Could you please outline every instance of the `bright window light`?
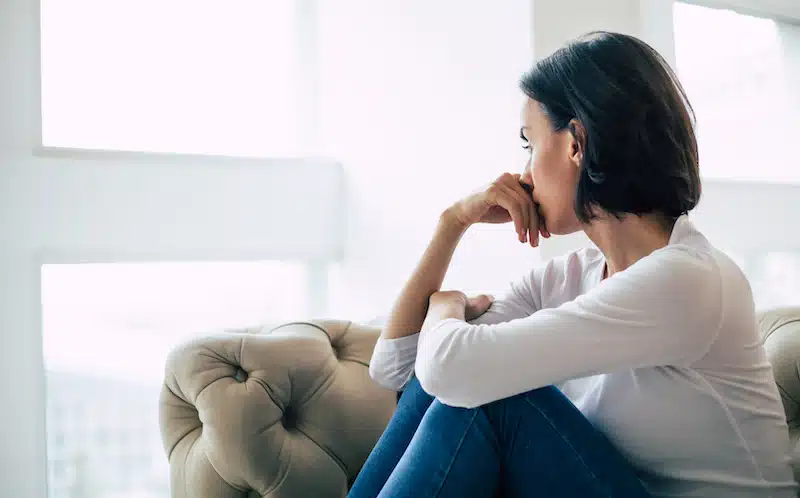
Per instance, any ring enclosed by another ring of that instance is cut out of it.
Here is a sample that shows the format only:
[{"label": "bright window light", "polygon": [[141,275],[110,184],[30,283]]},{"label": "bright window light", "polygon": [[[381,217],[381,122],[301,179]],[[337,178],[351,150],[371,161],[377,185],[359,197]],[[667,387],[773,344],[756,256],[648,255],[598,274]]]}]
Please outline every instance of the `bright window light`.
[{"label": "bright window light", "polygon": [[239,0],[232,2],[209,0],[41,0],[42,97],[42,140],[44,146],[93,149],[245,156],[292,156],[298,154],[297,96],[295,92],[298,68],[296,6],[293,0]]},{"label": "bright window light", "polygon": [[791,82],[791,74],[800,72],[800,28],[772,20],[740,14],[732,11],[705,7],[677,2],[674,9],[675,42],[677,70],[697,115],[701,173],[707,178],[777,182],[800,182],[800,162],[785,148],[795,141],[800,129],[800,101]]}]

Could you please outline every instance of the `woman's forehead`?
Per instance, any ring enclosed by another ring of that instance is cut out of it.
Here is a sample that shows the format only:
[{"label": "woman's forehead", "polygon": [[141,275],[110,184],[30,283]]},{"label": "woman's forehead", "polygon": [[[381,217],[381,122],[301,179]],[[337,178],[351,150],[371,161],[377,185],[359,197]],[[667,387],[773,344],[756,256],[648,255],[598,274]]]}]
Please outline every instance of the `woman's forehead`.
[{"label": "woman's forehead", "polygon": [[522,129],[527,132],[532,132],[542,128],[543,125],[547,123],[547,118],[539,103],[532,99],[528,98],[522,107],[521,116]]}]

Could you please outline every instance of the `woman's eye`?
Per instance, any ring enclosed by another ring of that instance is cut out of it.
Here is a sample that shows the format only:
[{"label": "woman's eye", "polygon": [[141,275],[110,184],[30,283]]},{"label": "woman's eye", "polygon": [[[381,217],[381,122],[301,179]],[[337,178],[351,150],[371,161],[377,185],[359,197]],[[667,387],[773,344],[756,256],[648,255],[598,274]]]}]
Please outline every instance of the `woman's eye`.
[{"label": "woman's eye", "polygon": [[532,148],[530,144],[526,144],[522,145],[522,148],[526,150],[531,150],[531,148]]}]

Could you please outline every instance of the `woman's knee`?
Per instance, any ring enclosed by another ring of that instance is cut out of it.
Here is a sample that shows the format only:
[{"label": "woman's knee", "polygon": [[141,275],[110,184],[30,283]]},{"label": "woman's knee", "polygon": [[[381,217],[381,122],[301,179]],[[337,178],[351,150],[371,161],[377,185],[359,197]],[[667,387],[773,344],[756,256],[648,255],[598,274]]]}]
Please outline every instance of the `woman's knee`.
[{"label": "woman's knee", "polygon": [[489,419],[495,422],[499,419],[507,420],[509,416],[527,414],[532,410],[541,415],[554,410],[560,412],[577,410],[568,398],[557,388],[552,385],[540,388],[495,401],[478,408],[485,412]]},{"label": "woman's knee", "polygon": [[431,404],[434,398],[424,391],[424,390],[416,377],[414,375],[406,385],[401,393],[397,404],[408,404],[420,407],[426,407]]},{"label": "woman's knee", "polygon": [[473,408],[454,407],[443,403],[426,392],[414,375],[404,389],[401,398],[401,402],[433,408],[436,414],[431,417],[449,418],[457,415],[471,417],[476,414],[482,415],[491,420],[495,420],[498,414],[507,415],[511,412],[528,411],[532,405],[551,408],[557,406],[575,408],[559,389],[553,386],[547,386],[506,398],[498,400]]},{"label": "woman's knee", "polygon": [[552,385],[539,388],[492,402],[484,406],[512,406],[520,404],[528,405],[532,404],[552,404],[571,403],[559,389]]}]

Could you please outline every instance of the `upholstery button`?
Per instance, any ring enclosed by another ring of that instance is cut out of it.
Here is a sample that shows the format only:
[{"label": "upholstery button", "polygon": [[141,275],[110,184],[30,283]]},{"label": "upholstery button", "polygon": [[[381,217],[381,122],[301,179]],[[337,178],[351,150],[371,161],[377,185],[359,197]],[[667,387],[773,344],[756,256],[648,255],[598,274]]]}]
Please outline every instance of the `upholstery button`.
[{"label": "upholstery button", "polygon": [[248,378],[248,374],[241,367],[237,368],[234,378],[239,382],[245,382]]},{"label": "upholstery button", "polygon": [[296,427],[297,418],[295,410],[291,406],[287,406],[283,413],[281,421],[283,426],[287,429],[292,429]]}]

